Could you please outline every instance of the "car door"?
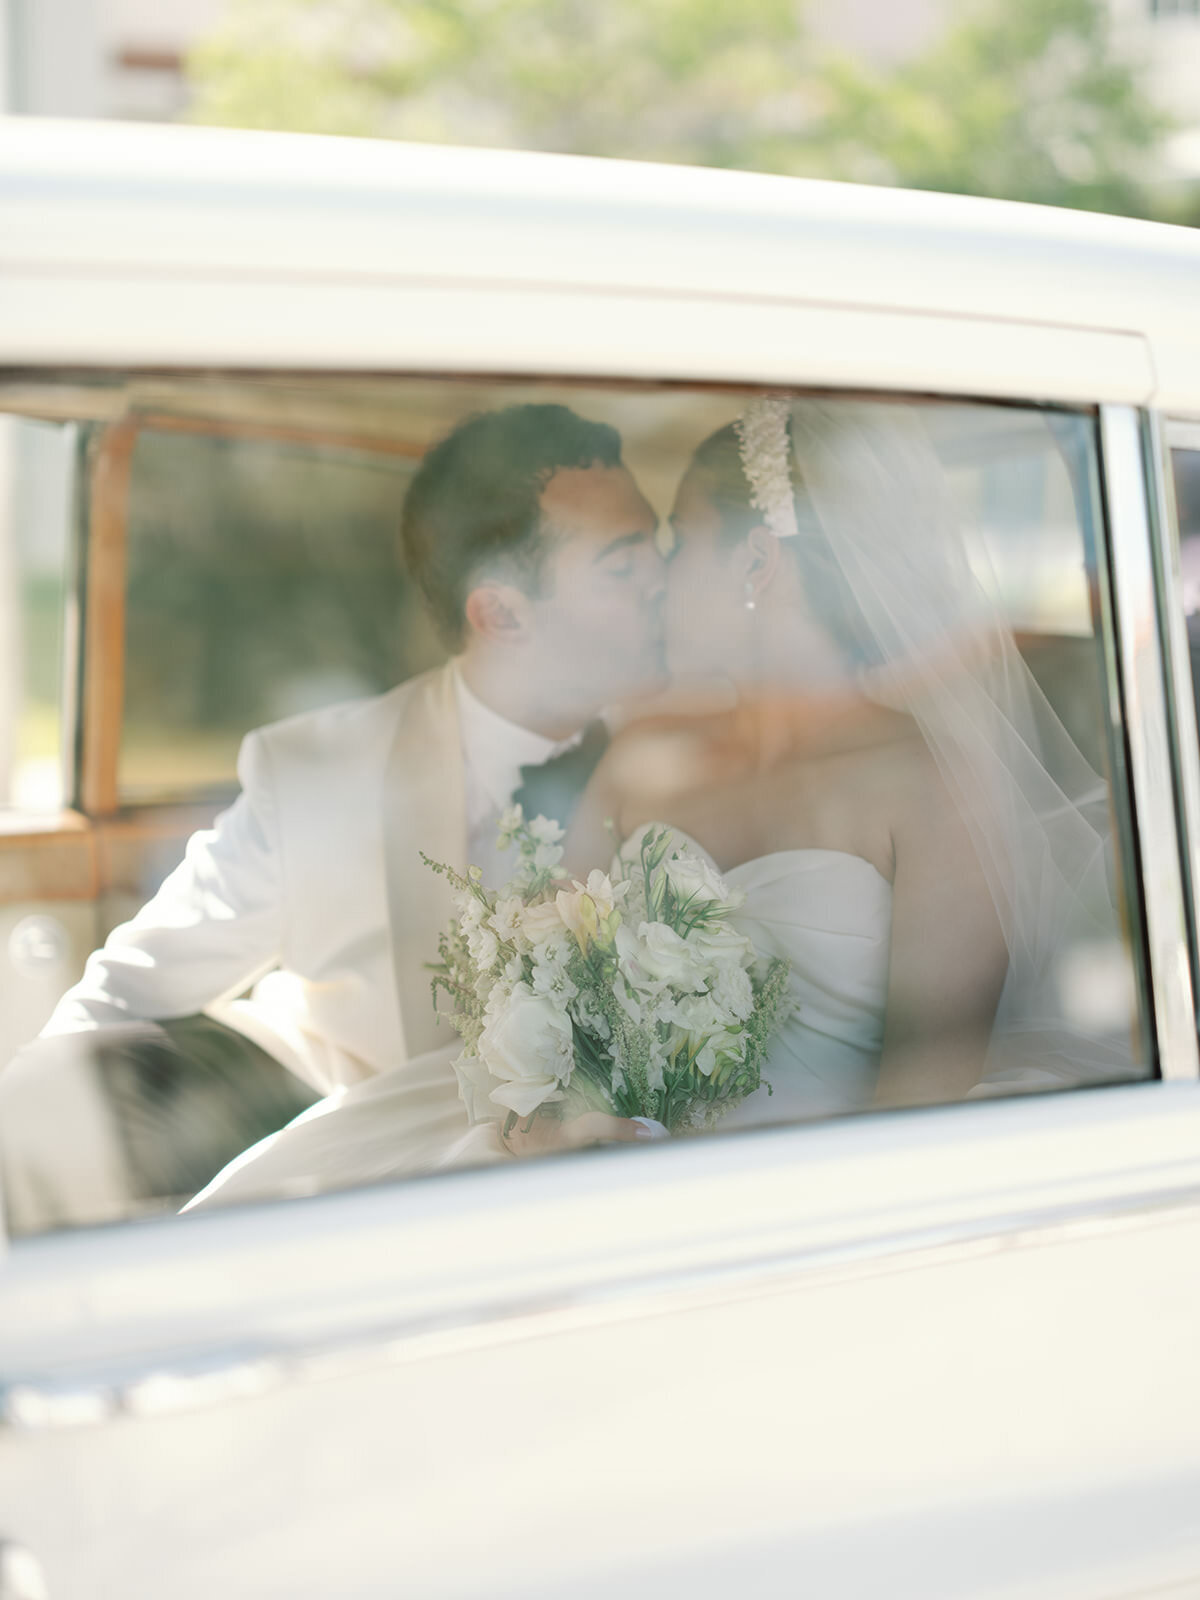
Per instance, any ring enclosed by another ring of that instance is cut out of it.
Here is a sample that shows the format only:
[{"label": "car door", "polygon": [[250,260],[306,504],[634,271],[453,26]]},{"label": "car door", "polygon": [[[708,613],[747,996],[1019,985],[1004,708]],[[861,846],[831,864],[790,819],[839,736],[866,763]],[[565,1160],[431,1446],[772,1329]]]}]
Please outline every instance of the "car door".
[{"label": "car door", "polygon": [[[1200,1305],[1188,1267],[1200,1235],[1197,1076],[1187,794],[1177,679],[1163,670],[1174,592],[1144,344],[1127,333],[810,305],[593,292],[594,282],[536,287],[323,282],[204,270],[180,319],[187,282],[100,272],[41,330],[0,329],[77,425],[80,391],[157,392],[155,415],[178,428],[182,389],[201,390],[221,427],[264,428],[264,381],[315,450],[312,416],[362,407],[362,392],[330,399],[331,382],[367,383],[368,436],[338,426],[334,445],[359,457],[418,418],[424,430],[514,392],[498,375],[473,392],[442,372],[514,373],[520,394],[618,408],[661,508],[702,426],[728,419],[759,384],[813,386],[834,400],[867,389],[937,409],[948,458],[1011,558],[1014,632],[1035,676],[1105,770],[1124,940],[1078,968],[1080,1002],[1136,1032],[1134,1080],[1058,1093],[985,1099],[591,1152],[188,1215],[137,1212],[8,1238],[0,1265],[0,1525],[13,1586],[53,1596],[502,1595],[649,1593],[1123,1595],[1193,1585],[1199,1577],[1200,1402],[1190,1369]],[[132,706],[97,674],[72,716],[83,751],[102,750],[113,825],[137,805],[121,788],[121,745]],[[154,635],[155,592],[131,618],[123,590],[119,648],[162,637],[183,656],[183,607]],[[157,537],[163,517],[83,517],[80,556],[108,529]],[[93,899],[91,854],[72,897],[21,905],[23,916]],[[221,546],[221,561],[251,560],[269,517]],[[171,676],[150,649],[138,671],[147,697]],[[32,827],[8,851],[11,885],[33,858]],[[1083,451],[1072,467],[1053,441],[1060,416]]]},{"label": "car door", "polygon": [[[1093,670],[1067,714],[1102,735],[1107,722],[1124,852],[1139,821],[1135,976],[1157,1082],[872,1115],[631,1150],[616,1149],[172,1219],[150,1216],[11,1239],[0,1271],[4,1535],[37,1559],[50,1594],[358,1594],[649,1593],[664,1586],[790,1594],[798,1580],[825,1593],[1125,1593],[1196,1578],[1197,1413],[1187,1367],[1198,1302],[1179,1266],[1198,1239],[1197,1084],[1166,680],[1157,638],[1164,577],[1150,538],[1154,483],[1145,478],[1147,419],[1121,407],[1087,421],[1109,517],[1092,531],[1091,582],[1069,603],[1096,610],[1096,636],[1072,641],[1035,616],[1024,649],[1053,689],[1082,644]],[[976,484],[1000,485],[1001,525],[1025,444],[1006,413],[1003,471],[978,466],[979,437],[998,448],[986,409],[940,412],[947,456]],[[1031,411],[1031,440],[1051,437]]]}]

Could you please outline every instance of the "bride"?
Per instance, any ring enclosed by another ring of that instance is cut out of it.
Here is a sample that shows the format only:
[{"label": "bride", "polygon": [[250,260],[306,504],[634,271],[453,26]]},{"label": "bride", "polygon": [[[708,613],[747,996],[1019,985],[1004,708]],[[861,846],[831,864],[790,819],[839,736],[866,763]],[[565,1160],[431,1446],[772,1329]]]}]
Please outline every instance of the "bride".
[{"label": "bride", "polygon": [[[677,542],[668,575],[668,641],[675,684],[705,689],[687,714],[634,724],[614,740],[588,788],[566,841],[566,866],[581,875],[611,854],[611,828],[624,840],[662,818],[745,896],[736,922],[761,952],[790,962],[793,1008],[776,1032],[762,1077],[770,1084],[725,1115],[727,1127],[1130,1075],[1129,1049],[1064,1018],[1058,968],[1080,940],[1120,939],[1107,873],[1107,793],[1052,712],[1017,651],[989,576],[968,560],[941,465],[917,408],[897,404],[763,398],[698,447],[678,491],[671,519]],[[190,1206],[303,1193],[603,1139],[644,1138],[644,1127],[595,1114],[563,1125],[540,1118],[503,1144],[493,1123],[470,1127],[457,1089],[451,1045],[329,1098],[228,1166]]]}]

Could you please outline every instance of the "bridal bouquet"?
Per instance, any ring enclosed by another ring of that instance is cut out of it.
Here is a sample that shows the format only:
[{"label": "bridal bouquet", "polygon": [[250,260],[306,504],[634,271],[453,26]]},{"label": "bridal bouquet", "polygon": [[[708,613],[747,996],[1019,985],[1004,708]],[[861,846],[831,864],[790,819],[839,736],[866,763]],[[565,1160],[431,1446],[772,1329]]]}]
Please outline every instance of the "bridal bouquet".
[{"label": "bridal bouquet", "polygon": [[450,1019],[464,1042],[454,1067],[471,1120],[501,1122],[506,1134],[517,1121],[544,1115],[564,1118],[595,1110],[659,1123],[671,1132],[712,1126],[724,1110],[758,1088],[765,1049],[785,997],[789,969],[785,961],[760,962],[752,944],[728,923],[740,900],[705,860],[682,846],[668,828],[653,826],[617,857],[610,875],[598,870],[564,888],[560,873],[562,829],[542,815],[527,822],[516,805],[501,820],[500,846],[517,846],[517,875],[501,892],[488,889],[473,866],[466,877],[423,857],[455,890],[459,914],[440,940],[433,989],[448,996]]}]

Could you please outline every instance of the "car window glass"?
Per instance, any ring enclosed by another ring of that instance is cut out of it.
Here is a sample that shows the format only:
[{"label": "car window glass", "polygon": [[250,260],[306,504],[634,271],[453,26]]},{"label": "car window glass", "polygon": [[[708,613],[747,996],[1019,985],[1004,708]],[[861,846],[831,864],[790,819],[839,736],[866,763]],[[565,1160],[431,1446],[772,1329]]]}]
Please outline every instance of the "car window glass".
[{"label": "car window glass", "polygon": [[12,840],[3,883],[10,948],[2,983],[25,996],[2,1043],[0,1146],[9,1223],[15,1232],[212,1205],[406,1178],[565,1152],[598,1142],[727,1135],[884,1107],[1080,1088],[1148,1076],[1154,1067],[1138,979],[1140,917],[1102,607],[1105,528],[1095,494],[1096,420],[1086,412],[700,388],[383,378],[242,377],[14,378],[5,390],[10,435],[42,440],[42,491],[27,523],[22,625],[46,654],[78,611],[74,675],[33,674],[46,720],[65,716],[75,809],[40,846]]},{"label": "car window glass", "polygon": [[1181,593],[1185,614],[1194,690],[1200,707],[1200,435],[1194,448],[1173,448],[1171,456],[1180,547]]}]

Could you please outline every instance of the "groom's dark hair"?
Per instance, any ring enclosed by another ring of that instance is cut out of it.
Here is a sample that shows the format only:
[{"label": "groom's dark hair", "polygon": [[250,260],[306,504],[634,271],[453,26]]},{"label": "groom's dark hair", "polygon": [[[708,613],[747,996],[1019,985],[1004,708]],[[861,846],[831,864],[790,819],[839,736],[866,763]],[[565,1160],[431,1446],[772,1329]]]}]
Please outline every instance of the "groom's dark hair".
[{"label": "groom's dark hair", "polygon": [[526,404],[469,417],[426,454],[406,495],[401,524],[402,545],[408,571],[417,582],[441,631],[454,646],[461,642],[465,625],[465,601],[481,573],[492,570],[508,575],[530,594],[538,594],[547,547],[539,499],[550,478],[560,469],[621,465],[621,438],[613,427],[581,418],[564,405]]}]

